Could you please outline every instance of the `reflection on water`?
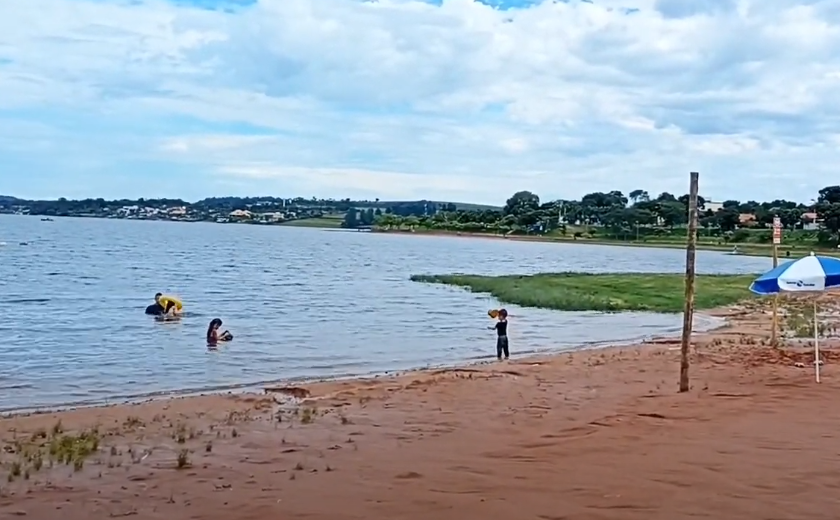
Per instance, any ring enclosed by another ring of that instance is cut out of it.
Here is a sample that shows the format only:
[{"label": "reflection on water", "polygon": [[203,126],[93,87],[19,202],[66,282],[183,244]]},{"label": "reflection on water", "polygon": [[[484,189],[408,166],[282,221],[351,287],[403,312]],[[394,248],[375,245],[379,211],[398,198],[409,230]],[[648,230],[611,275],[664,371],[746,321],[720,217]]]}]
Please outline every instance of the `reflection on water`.
[{"label": "reflection on water", "polygon": [[[487,310],[498,305],[493,299],[447,287],[409,282],[410,274],[465,272],[484,274],[533,273],[543,271],[602,271],[679,272],[685,268],[682,251],[438,237],[392,235],[270,227],[60,218],[48,223],[33,217],[0,216],[0,279],[3,347],[0,351],[0,409],[84,401],[103,401],[170,391],[223,388],[281,379],[350,376],[491,358],[496,351]],[[682,323],[679,315],[564,313],[506,306],[513,314],[510,335],[513,355],[623,340],[678,331]],[[698,252],[699,272],[754,272],[764,270],[770,260]],[[157,322],[142,313],[157,291],[174,293],[184,299],[186,316],[177,322]],[[237,339],[212,351],[205,347],[206,326],[213,317],[220,317]]]}]

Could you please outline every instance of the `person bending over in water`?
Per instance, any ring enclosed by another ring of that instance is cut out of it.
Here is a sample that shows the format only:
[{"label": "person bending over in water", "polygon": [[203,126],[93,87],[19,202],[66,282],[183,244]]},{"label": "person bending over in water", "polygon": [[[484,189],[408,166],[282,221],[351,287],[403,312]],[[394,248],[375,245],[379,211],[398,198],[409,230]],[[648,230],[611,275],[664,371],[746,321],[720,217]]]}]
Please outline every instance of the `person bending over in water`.
[{"label": "person bending over in water", "polygon": [[233,339],[233,335],[229,331],[219,332],[219,330],[223,323],[221,319],[215,318],[210,323],[206,335],[208,345],[214,345],[221,341],[229,341]]},{"label": "person bending over in water", "polygon": [[497,338],[496,347],[498,360],[502,360],[502,357],[507,360],[509,357],[509,343],[507,333],[507,328],[508,324],[507,319],[508,314],[505,308],[498,311],[498,320],[494,327],[491,327],[491,330],[495,329],[497,333]]},{"label": "person bending over in water", "polygon": [[155,303],[147,307],[145,311],[146,315],[151,315],[167,317],[173,317],[181,313],[182,308],[182,304],[176,300],[170,298],[160,293],[155,293]]}]

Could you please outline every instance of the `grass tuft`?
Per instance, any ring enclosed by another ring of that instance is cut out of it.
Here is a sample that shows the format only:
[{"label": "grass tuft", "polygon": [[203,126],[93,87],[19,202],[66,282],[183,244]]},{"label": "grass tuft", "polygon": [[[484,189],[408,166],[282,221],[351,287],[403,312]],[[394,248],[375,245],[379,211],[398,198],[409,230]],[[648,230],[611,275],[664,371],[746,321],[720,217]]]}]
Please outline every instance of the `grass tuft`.
[{"label": "grass tuft", "polygon": [[[451,275],[412,275],[411,280],[417,282],[443,284],[461,287],[473,292],[490,294],[502,302],[521,306],[568,311],[603,311],[607,312],[636,311],[674,313],[683,311],[685,290],[683,274],[643,274],[637,273],[597,274],[567,272],[530,275],[485,276],[455,274]],[[748,287],[758,275],[697,275],[695,309],[711,309],[736,303],[753,297]]]}]

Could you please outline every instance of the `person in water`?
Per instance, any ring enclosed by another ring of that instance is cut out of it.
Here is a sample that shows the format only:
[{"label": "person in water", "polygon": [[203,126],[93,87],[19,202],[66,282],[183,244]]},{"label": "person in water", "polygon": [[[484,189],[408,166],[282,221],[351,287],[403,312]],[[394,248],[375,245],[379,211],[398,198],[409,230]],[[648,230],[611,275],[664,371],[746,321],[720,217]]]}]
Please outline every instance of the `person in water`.
[{"label": "person in water", "polygon": [[155,293],[155,303],[147,307],[145,313],[149,315],[162,316],[174,316],[180,313],[182,305],[178,302],[165,296],[161,293]]},{"label": "person in water", "polygon": [[495,329],[497,333],[496,351],[498,360],[507,359],[509,359],[509,343],[507,333],[508,324],[507,319],[508,314],[505,308],[498,311],[498,320],[494,327],[491,327],[491,330]]},{"label": "person in water", "polygon": [[208,345],[214,345],[221,341],[229,341],[233,339],[233,335],[229,331],[219,332],[220,328],[223,324],[222,320],[218,318],[214,318],[210,323],[207,330],[206,337]]}]

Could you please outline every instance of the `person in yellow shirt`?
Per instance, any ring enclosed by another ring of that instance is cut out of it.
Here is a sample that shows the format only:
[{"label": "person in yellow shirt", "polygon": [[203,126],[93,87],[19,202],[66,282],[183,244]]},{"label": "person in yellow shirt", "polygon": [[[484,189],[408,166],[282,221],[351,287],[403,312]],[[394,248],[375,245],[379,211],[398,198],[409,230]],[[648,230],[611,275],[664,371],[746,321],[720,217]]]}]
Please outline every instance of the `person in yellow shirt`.
[{"label": "person in yellow shirt", "polygon": [[180,314],[183,308],[183,303],[174,298],[166,296],[161,293],[155,293],[155,303],[160,313],[164,316],[174,316]]}]

